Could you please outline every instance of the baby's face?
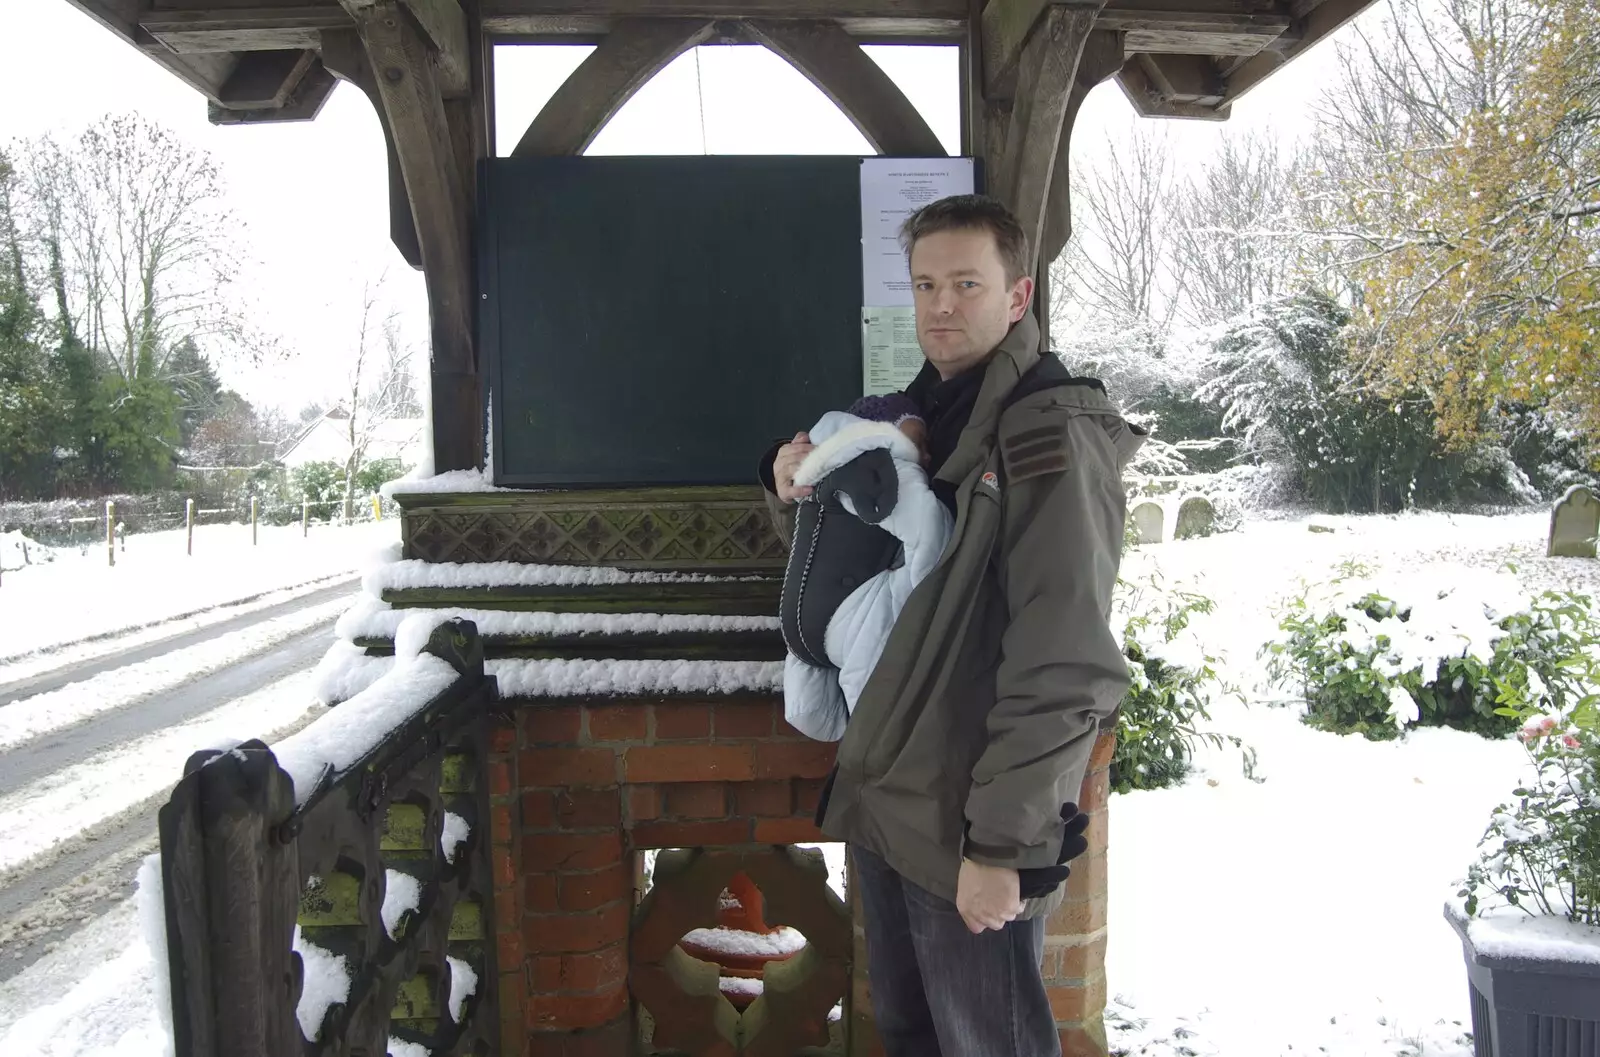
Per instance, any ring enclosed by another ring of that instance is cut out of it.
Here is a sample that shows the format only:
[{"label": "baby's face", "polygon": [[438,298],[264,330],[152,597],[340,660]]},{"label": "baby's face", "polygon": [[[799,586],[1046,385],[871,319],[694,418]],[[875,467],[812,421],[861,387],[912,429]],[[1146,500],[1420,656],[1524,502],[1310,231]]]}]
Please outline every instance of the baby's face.
[{"label": "baby's face", "polygon": [[898,429],[913,442],[917,447],[924,465],[928,462],[927,439],[927,429],[924,421],[917,419],[906,419],[899,424]]}]

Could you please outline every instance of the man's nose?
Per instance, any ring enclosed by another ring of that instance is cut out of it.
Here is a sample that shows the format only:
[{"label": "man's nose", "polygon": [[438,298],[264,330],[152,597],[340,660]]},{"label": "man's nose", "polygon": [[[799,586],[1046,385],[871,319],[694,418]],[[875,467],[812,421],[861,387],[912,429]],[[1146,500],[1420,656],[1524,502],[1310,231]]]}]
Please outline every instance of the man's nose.
[{"label": "man's nose", "polygon": [[932,302],[932,308],[938,315],[949,315],[953,310],[955,303],[954,291],[947,287],[936,290]]}]

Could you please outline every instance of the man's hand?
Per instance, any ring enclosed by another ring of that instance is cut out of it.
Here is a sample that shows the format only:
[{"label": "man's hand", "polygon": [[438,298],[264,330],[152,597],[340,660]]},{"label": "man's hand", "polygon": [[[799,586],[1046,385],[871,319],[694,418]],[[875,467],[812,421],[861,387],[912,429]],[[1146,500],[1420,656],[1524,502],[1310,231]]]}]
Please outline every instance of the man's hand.
[{"label": "man's hand", "polygon": [[1000,929],[1017,918],[1023,908],[1019,893],[1019,880],[1017,871],[1009,868],[993,867],[963,858],[958,878],[957,908],[968,927],[973,933],[980,933],[986,929]]},{"label": "man's hand", "polygon": [[802,431],[796,434],[793,441],[780,447],[773,461],[773,477],[779,499],[787,504],[814,492],[811,486],[795,486],[794,476],[801,464],[814,448],[807,432]]}]

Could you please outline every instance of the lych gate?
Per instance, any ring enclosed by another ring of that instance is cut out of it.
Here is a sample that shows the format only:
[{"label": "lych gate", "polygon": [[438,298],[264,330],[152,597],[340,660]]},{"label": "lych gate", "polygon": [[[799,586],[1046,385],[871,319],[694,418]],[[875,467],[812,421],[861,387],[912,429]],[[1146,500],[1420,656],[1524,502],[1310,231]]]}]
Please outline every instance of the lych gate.
[{"label": "lych gate", "polygon": [[[430,311],[434,465],[437,472],[483,469],[490,406],[521,414],[514,430],[497,413],[495,458],[478,489],[401,491],[405,559],[373,580],[389,613],[465,609],[477,617],[440,626],[420,655],[402,647],[395,620],[358,628],[349,647],[430,692],[427,708],[338,768],[306,774],[258,744],[196,758],[162,818],[177,1054],[295,1053],[710,1054],[874,1053],[860,932],[820,858],[792,846],[821,839],[810,819],[833,750],[788,728],[769,670],[784,650],[773,619],[785,552],[755,487],[725,468],[755,463],[750,429],[791,430],[807,424],[748,413],[783,370],[812,381],[791,348],[730,372],[720,339],[675,332],[673,351],[708,378],[708,397],[662,456],[625,432],[615,448],[558,466],[560,423],[615,411],[592,405],[593,374],[549,372],[533,334],[572,357],[641,362],[659,348],[571,348],[575,325],[547,307],[511,312],[556,228],[545,195],[580,219],[597,206],[581,185],[628,178],[630,158],[563,176],[561,160],[579,155],[638,87],[687,49],[704,44],[764,44],[818,85],[881,155],[928,161],[945,153],[925,121],[861,43],[943,43],[961,48],[961,143],[979,185],[1022,218],[1040,280],[1070,235],[1067,158],[1074,119],[1089,89],[1114,76],[1142,116],[1213,118],[1372,0],[358,0],[71,0],[202,93],[217,124],[313,119],[340,78],[371,98],[388,142],[392,240],[426,278]],[[1107,735],[1102,736],[1081,800],[1093,817],[1090,853],[1074,868],[1066,902],[1051,922],[1045,969],[1067,1053],[1104,1055]],[[596,45],[501,160],[493,136],[495,42],[584,42]],[[719,921],[719,896],[759,888],[755,919],[793,931],[743,933],[772,957],[755,985],[683,938]],[[859,258],[821,314],[848,312],[843,358],[809,398],[816,412],[856,380],[867,337],[852,320],[866,307]],[[631,170],[683,183],[689,215],[661,223],[716,223],[690,191],[699,182],[794,179],[794,173],[709,158]],[[814,234],[794,237],[826,256],[853,237],[855,184],[820,160]],[[615,233],[561,248],[579,279],[622,246]],[[738,231],[700,246],[713,264],[738,248]],[[594,286],[588,310],[612,312],[616,291]],[[618,317],[652,320],[637,296]],[[329,714],[366,715],[359,695]],[[291,954],[293,934],[320,955]]]}]

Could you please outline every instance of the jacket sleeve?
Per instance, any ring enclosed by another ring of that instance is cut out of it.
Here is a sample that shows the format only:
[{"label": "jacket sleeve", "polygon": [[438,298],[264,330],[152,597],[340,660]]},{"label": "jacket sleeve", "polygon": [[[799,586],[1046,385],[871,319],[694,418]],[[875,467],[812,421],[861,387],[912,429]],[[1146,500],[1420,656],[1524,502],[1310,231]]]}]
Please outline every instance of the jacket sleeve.
[{"label": "jacket sleeve", "polygon": [[1062,836],[1061,805],[1077,800],[1101,720],[1113,714],[1130,682],[1126,663],[1108,623],[1120,563],[1126,504],[1116,451],[1099,418],[1055,408],[1042,418],[1056,428],[1057,451],[1040,459],[1039,427],[1030,429],[1026,460],[1017,461],[1018,477],[1006,480],[999,569],[1009,614],[997,675],[996,700],[987,722],[987,746],[975,766],[965,812],[968,825],[964,854],[976,862],[1022,869],[1054,865]]}]

